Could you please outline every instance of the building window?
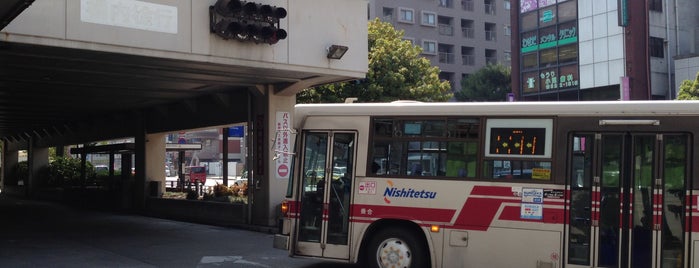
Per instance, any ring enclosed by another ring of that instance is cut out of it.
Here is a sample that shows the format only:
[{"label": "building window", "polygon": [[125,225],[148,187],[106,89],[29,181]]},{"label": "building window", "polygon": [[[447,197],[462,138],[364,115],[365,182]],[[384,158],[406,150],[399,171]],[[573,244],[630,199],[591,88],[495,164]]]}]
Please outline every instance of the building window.
[{"label": "building window", "polygon": [[538,68],[538,56],[536,52],[533,53],[525,54],[522,57],[522,66],[523,70]]},{"label": "building window", "polygon": [[539,54],[539,67],[544,68],[553,66],[557,64],[557,53],[556,48],[553,48],[549,49],[541,50]]},{"label": "building window", "polygon": [[654,37],[650,37],[649,47],[650,51],[650,55],[651,57],[664,58],[664,40],[661,38]]},{"label": "building window", "polygon": [[504,51],[503,56],[504,59],[503,59],[505,63],[505,65],[510,65],[511,61],[511,52],[509,51]]},{"label": "building window", "polygon": [[409,8],[407,8],[399,7],[399,20],[400,22],[409,23],[414,23],[414,10]]},{"label": "building window", "polygon": [[650,10],[653,11],[661,12],[663,11],[662,4],[662,0],[650,0],[649,7]]},{"label": "building window", "polygon": [[494,2],[494,0],[484,0],[484,4],[485,12],[486,14],[495,15],[496,10],[496,6]]},{"label": "building window", "polygon": [[558,48],[558,62],[559,64],[563,64],[575,62],[578,60],[578,48],[577,44],[573,44],[573,45],[562,46]]},{"label": "building window", "polygon": [[431,26],[436,26],[436,13],[427,11],[422,11],[421,18],[422,18],[421,23],[422,25]]},{"label": "building window", "polygon": [[436,54],[437,50],[437,45],[436,41],[430,40],[423,40],[422,43],[423,53],[426,54],[432,54],[432,55]]},{"label": "building window", "polygon": [[451,0],[439,0],[439,5],[440,7],[451,8],[453,7],[453,1]]},{"label": "building window", "polygon": [[453,28],[453,18],[449,17],[439,16],[438,19],[439,31],[440,35],[451,36],[453,36],[454,29]]},{"label": "building window", "polygon": [[497,64],[497,51],[492,49],[486,49],[485,52],[486,64]]},{"label": "building window", "polygon": [[572,21],[577,19],[577,1],[573,0],[569,1],[562,3],[561,2],[558,6],[558,22],[560,23],[568,21]]},{"label": "building window", "polygon": [[473,11],[474,9],[474,5],[473,0],[462,0],[461,3],[462,9],[466,11]]},{"label": "building window", "polygon": [[506,10],[510,10],[511,8],[511,4],[509,0],[505,0],[504,3],[504,9]]},{"label": "building window", "polygon": [[475,49],[472,47],[463,47],[462,45],[461,49],[462,61],[462,65],[471,66],[475,65],[475,52],[474,54]]},{"label": "building window", "polygon": [[462,36],[465,38],[473,39],[474,37],[474,22],[473,20],[469,20],[461,19],[461,22]]},{"label": "building window", "polygon": [[511,36],[511,26],[509,25],[505,25],[504,28],[504,32],[505,36]]},{"label": "building window", "polygon": [[439,75],[438,74],[440,80],[444,81],[448,81],[452,89],[455,88],[454,81],[454,73],[450,72],[440,72]]},{"label": "building window", "polygon": [[485,39],[488,41],[496,41],[497,32],[496,31],[496,24],[492,23],[485,23]]},{"label": "building window", "polygon": [[382,17],[384,21],[392,21],[393,19],[394,13],[394,9],[392,8],[383,7],[383,13]]},{"label": "building window", "polygon": [[415,39],[411,37],[403,37],[402,39],[403,41],[407,41],[411,43],[411,45],[416,45],[415,43]]},{"label": "building window", "polygon": [[453,64],[454,62],[454,54],[453,49],[454,51],[453,45],[443,44],[439,44],[438,46],[439,58],[439,62],[442,63]]}]

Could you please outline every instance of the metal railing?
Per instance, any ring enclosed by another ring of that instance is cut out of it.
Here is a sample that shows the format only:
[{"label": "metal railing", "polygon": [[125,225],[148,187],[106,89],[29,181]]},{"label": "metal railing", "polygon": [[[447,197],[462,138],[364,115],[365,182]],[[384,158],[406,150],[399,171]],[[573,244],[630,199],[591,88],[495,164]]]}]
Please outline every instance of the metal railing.
[{"label": "metal railing", "polygon": [[485,31],[485,39],[488,41],[496,41],[496,32],[494,31]]},{"label": "metal railing", "polygon": [[496,11],[496,7],[495,4],[485,4],[485,12],[486,14],[495,15]]},{"label": "metal railing", "polygon": [[462,55],[462,65],[466,65],[471,66],[475,65],[475,56],[473,55]]},{"label": "metal railing", "polygon": [[453,64],[454,62],[454,55],[453,53],[443,52],[439,52],[439,61],[440,63],[444,63]]},{"label": "metal railing", "polygon": [[474,28],[462,28],[462,34],[464,38],[466,38],[473,39],[475,36],[474,32]]},{"label": "metal railing", "polygon": [[440,35],[453,36],[453,31],[454,33],[453,26],[445,24],[440,24],[438,25],[439,29],[439,33]]},{"label": "metal railing", "polygon": [[462,0],[461,3],[462,9],[468,11],[473,11],[474,9],[474,4],[472,0]]}]

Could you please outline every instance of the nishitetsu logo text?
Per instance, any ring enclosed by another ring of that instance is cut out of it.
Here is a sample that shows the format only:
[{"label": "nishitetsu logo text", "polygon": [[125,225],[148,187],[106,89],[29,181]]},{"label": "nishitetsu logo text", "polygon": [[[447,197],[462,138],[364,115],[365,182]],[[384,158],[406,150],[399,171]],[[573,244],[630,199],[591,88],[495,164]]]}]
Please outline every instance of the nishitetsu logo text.
[{"label": "nishitetsu logo text", "polygon": [[391,203],[390,198],[404,198],[427,199],[432,199],[436,198],[437,193],[435,192],[424,190],[425,189],[420,190],[409,188],[401,188],[393,187],[393,184],[391,180],[388,180],[389,187],[386,187],[384,194],[384,201],[387,203]]}]

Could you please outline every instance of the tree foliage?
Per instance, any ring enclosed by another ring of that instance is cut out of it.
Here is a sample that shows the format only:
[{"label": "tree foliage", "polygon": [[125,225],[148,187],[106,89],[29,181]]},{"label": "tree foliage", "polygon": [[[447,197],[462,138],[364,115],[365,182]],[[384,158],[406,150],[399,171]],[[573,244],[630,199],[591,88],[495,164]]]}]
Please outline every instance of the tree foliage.
[{"label": "tree foliage", "polygon": [[[81,160],[69,157],[57,157],[54,161],[49,164],[49,172],[48,185],[55,186],[64,184],[71,185],[79,185],[81,180]],[[86,177],[95,177],[95,171],[93,166],[90,162],[86,162]]]},{"label": "tree foliage", "polygon": [[366,78],[360,80],[324,85],[304,90],[297,95],[297,103],[333,103],[344,102],[345,98],[354,97],[358,98],[358,102],[385,102],[397,100],[438,101],[448,101],[452,96],[450,85],[447,81],[441,81],[439,77],[439,68],[431,65],[430,61],[420,55],[422,49],[414,45],[409,41],[402,39],[404,32],[396,30],[390,23],[380,21],[378,18],[368,22],[369,67]]},{"label": "tree foliage", "polygon": [[680,86],[679,88],[679,92],[677,98],[679,100],[699,100],[699,73],[697,73],[695,80],[684,80]]},{"label": "tree foliage", "polygon": [[511,92],[511,72],[509,68],[499,64],[493,65],[489,64],[467,78],[462,80],[461,90],[455,92],[455,98],[459,101],[505,101],[507,94]]}]

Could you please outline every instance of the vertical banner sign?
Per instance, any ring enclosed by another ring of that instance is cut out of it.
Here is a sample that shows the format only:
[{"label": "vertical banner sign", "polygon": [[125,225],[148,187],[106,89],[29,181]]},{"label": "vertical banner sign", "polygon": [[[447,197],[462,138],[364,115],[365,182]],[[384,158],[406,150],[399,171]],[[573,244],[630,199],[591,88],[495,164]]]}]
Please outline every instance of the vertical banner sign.
[{"label": "vertical banner sign", "polygon": [[290,134],[291,120],[289,112],[277,112],[276,117],[276,132],[275,152],[274,154],[280,156],[275,160],[276,174],[276,179],[288,179],[290,174],[290,168],[291,161],[290,157],[291,139]]}]

